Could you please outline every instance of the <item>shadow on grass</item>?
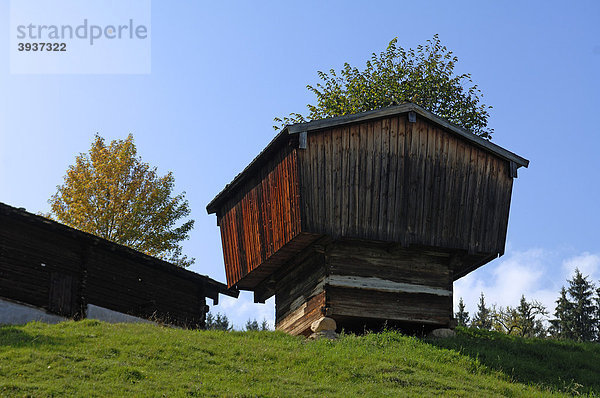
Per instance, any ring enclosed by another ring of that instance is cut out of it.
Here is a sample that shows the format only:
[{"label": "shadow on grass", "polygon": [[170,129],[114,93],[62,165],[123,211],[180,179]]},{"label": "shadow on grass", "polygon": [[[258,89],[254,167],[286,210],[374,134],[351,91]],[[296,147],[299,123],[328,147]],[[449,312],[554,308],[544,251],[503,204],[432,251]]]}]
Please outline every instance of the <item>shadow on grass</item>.
[{"label": "shadow on grass", "polygon": [[502,372],[515,381],[528,384],[541,385],[559,391],[577,394],[594,392],[596,394],[600,393],[600,343],[579,343],[568,341],[537,339],[528,339],[505,335],[500,333],[467,328],[457,328],[457,336],[453,338],[426,341],[437,347],[451,349],[477,360],[482,364],[492,369]]},{"label": "shadow on grass", "polygon": [[56,345],[62,343],[64,339],[42,335],[35,335],[27,332],[16,326],[4,325],[0,325],[0,349],[6,347],[16,348],[19,347],[31,347],[45,345]]}]

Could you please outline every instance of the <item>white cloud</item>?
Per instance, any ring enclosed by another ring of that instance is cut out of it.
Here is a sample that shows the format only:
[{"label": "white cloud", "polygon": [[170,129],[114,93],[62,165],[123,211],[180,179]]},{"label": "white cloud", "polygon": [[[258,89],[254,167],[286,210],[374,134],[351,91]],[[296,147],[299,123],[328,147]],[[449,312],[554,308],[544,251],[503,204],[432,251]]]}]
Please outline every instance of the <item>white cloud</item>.
[{"label": "white cloud", "polygon": [[236,330],[242,330],[248,320],[256,320],[260,322],[265,318],[272,330],[274,327],[274,319],[275,311],[274,296],[261,305],[253,302],[253,293],[242,291],[238,299],[225,296],[220,297],[219,305],[215,306],[211,306],[210,310],[212,314],[220,313],[225,314]]},{"label": "white cloud", "polygon": [[579,255],[564,260],[562,265],[568,279],[570,279],[573,275],[577,267],[584,276],[590,276],[590,281],[597,281],[600,277],[598,273],[600,266],[600,255],[596,254],[592,254],[588,252],[585,252]]},{"label": "white cloud", "polygon": [[[528,300],[536,300],[544,304],[551,315],[554,311],[555,305],[560,289],[572,275],[577,266],[584,275],[590,275],[590,280],[596,283],[600,277],[600,255],[587,252],[568,256],[563,252],[537,248],[524,251],[507,251],[506,255],[484,266],[460,279],[454,283],[454,303],[455,309],[461,296],[472,316],[476,311],[480,293],[484,292],[488,307],[495,303],[499,306],[517,306],[523,293]],[[248,319],[267,320],[272,329],[274,325],[275,306],[273,297],[264,304],[254,304],[252,293],[243,291],[238,299],[221,296],[219,306],[211,306],[211,313],[225,313],[237,330],[242,330]]]},{"label": "white cloud", "polygon": [[562,272],[556,272],[553,265],[556,254],[546,250],[537,248],[521,252],[516,251],[509,254],[505,257],[495,261],[464,277],[454,283],[454,293],[455,309],[460,297],[462,297],[468,310],[471,314],[475,313],[481,292],[483,292],[488,306],[495,304],[499,306],[517,306],[522,294],[529,300],[536,300],[542,303],[551,313],[554,309],[555,303],[560,287],[564,282]]}]

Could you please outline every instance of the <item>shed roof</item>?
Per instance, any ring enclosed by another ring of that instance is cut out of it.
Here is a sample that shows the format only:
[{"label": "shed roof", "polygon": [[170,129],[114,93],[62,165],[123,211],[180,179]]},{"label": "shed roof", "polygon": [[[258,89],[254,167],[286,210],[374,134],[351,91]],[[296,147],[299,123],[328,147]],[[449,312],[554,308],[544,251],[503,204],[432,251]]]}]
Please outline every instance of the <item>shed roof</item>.
[{"label": "shed roof", "polygon": [[216,303],[218,300],[218,294],[222,294],[233,297],[238,297],[239,293],[237,289],[229,288],[224,284],[210,278],[210,277],[193,272],[177,266],[166,261],[156,258],[122,245],[107,240],[94,235],[65,225],[45,217],[28,212],[22,208],[16,208],[0,202],[0,214],[20,220],[61,234],[70,236],[95,246],[101,246],[120,253],[131,258],[144,263],[149,266],[160,270],[164,272],[174,274],[183,278],[201,283],[204,289],[206,297],[213,299]]},{"label": "shed roof", "polygon": [[528,167],[530,161],[522,157],[474,134],[470,131],[454,124],[413,103],[405,103],[375,110],[329,118],[316,120],[310,122],[288,125],[279,133],[274,138],[254,159],[251,163],[228,184],[215,197],[207,206],[207,212],[211,214],[217,212],[219,204],[226,199],[229,193],[242,182],[291,136],[304,132],[308,133],[316,131],[374,119],[382,117],[399,115],[413,112],[454,134],[458,135],[474,145],[494,154],[499,157],[515,163],[517,167]]}]

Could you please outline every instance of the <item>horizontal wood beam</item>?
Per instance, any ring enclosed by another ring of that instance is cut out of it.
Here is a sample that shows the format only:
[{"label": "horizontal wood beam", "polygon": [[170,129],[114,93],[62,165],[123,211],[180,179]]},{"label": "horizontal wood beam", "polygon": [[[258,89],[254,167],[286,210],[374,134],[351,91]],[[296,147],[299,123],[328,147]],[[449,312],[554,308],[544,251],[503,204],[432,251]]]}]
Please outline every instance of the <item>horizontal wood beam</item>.
[{"label": "horizontal wood beam", "polygon": [[416,293],[429,294],[441,296],[452,296],[452,291],[446,289],[422,285],[397,282],[373,277],[346,276],[342,275],[329,275],[326,280],[327,285],[336,287],[353,288],[365,290],[369,290],[394,293]]}]

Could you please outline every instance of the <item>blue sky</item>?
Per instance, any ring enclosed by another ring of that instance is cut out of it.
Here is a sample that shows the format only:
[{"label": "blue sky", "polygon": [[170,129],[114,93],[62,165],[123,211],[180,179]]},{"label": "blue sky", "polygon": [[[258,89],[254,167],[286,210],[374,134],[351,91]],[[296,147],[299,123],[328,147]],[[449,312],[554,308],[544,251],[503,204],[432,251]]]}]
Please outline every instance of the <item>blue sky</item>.
[{"label": "blue sky", "polygon": [[[494,142],[532,161],[529,169],[521,169],[514,186],[506,254],[455,283],[456,296],[464,296],[468,311],[474,311],[478,294],[483,290],[491,304],[515,305],[521,293],[544,302],[553,310],[557,291],[577,265],[595,280],[600,279],[599,197],[600,139],[597,115],[600,108],[600,2],[582,1],[565,6],[564,2],[505,2],[493,4],[478,2],[294,2],[193,2],[182,0],[166,2],[152,1],[151,40],[151,74],[100,74],[26,75],[10,74],[8,32],[0,37],[0,201],[36,212],[49,210],[47,201],[76,155],[87,150],[96,131],[108,139],[123,138],[132,132],[142,159],[158,167],[160,172],[174,171],[177,192],[186,190],[196,224],[184,251],[197,259],[192,270],[225,281],[219,232],[214,215],[206,215],[205,205],[274,137],[272,118],[304,110],[313,97],[304,86],[317,83],[317,70],[339,69],[346,61],[361,68],[372,52],[381,52],[394,36],[404,48],[417,46],[438,33],[442,42],[460,58],[456,71],[470,73],[492,109],[489,125],[495,129]],[[249,318],[274,320],[273,302],[255,306],[249,293],[236,300],[225,299],[212,310],[226,313],[239,328]],[[9,2],[0,2],[0,19],[8,27]]]}]

